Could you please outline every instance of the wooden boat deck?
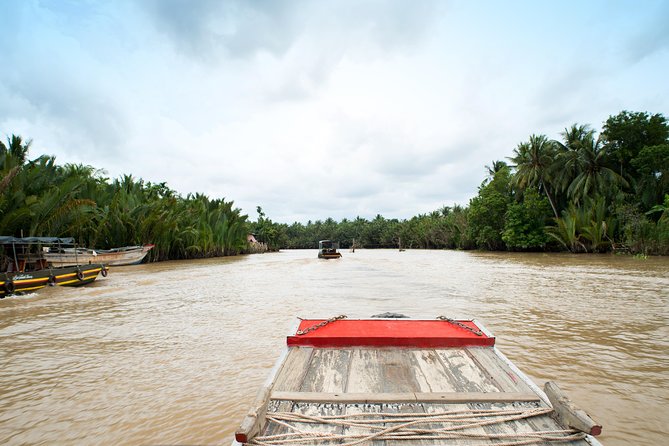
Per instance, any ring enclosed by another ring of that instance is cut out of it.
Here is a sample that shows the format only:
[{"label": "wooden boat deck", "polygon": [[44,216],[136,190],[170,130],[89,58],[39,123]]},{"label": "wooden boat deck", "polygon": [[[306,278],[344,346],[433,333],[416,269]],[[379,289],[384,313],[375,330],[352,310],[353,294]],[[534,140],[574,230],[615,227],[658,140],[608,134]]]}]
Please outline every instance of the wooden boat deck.
[{"label": "wooden boat deck", "polygon": [[[358,414],[403,414],[420,417],[466,410],[516,410],[549,409],[551,405],[544,393],[506,359],[496,347],[488,346],[442,348],[352,347],[348,348],[336,347],[290,346],[275,368],[275,373],[259,396],[256,410],[258,438],[266,437],[266,443],[256,443],[251,439],[248,444],[282,444],[283,437],[270,437],[293,432],[294,429],[343,435],[352,434],[369,434],[369,429],[356,426],[322,423],[309,423],[304,420],[278,421],[271,419],[277,414],[294,414],[321,417]],[[507,434],[516,435],[520,432],[552,431],[566,429],[548,414],[528,418],[467,428],[466,432],[484,435],[480,438],[432,439],[401,439],[372,440],[360,444],[388,445],[470,445],[517,444],[518,438]],[[563,442],[558,444],[578,445],[599,444],[593,437]],[[345,444],[356,441],[360,437],[334,440],[328,443],[314,441],[313,444]],[[380,426],[393,426],[389,415],[383,415]],[[435,423],[421,426],[425,428],[446,426]],[[542,441],[531,444],[556,444]],[[355,421],[354,417],[342,420]]]}]

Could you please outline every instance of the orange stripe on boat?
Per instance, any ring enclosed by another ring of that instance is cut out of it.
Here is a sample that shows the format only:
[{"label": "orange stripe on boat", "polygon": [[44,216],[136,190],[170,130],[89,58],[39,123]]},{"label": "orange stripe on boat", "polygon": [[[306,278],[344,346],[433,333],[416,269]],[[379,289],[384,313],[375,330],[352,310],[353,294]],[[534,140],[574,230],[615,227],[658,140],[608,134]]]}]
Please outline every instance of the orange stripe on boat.
[{"label": "orange stripe on boat", "polygon": [[48,277],[42,277],[44,278],[25,279],[21,279],[13,281],[15,285],[29,285],[35,283],[46,282],[48,281]]},{"label": "orange stripe on boat", "polygon": [[[287,346],[340,347],[367,346],[372,347],[406,347],[429,348],[478,346],[494,346],[495,338],[483,334],[479,336],[470,331],[446,321],[438,320],[414,320],[408,319],[388,320],[384,319],[374,320],[350,320],[346,319],[332,322],[315,330],[303,335],[292,335],[287,337]],[[324,320],[302,320],[298,330],[304,330],[319,323]],[[475,330],[480,328],[472,321],[459,321],[465,325]]]}]

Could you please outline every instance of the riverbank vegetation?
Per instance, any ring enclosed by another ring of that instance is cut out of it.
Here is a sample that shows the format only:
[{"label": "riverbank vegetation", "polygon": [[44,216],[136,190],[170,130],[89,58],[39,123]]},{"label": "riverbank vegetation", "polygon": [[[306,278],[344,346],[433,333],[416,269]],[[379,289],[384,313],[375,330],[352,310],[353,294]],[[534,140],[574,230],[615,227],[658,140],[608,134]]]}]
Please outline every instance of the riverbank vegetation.
[{"label": "riverbank vegetation", "polygon": [[212,199],[200,194],[182,197],[162,183],[155,184],[136,179],[128,175],[112,180],[105,177],[102,172],[89,166],[67,164],[63,166],[56,165],[54,157],[44,155],[32,160],[26,158],[31,141],[24,141],[18,136],[12,136],[4,143],[0,142],[0,231],[1,235],[28,236],[73,236],[81,246],[101,249],[149,243],[156,244],[150,254],[152,260],[195,258],[237,254],[243,252],[247,245],[248,217],[232,206],[234,202],[221,199]]},{"label": "riverbank vegetation", "polygon": [[556,140],[544,135],[532,135],[516,146],[505,160],[496,160],[486,167],[488,176],[482,181],[477,194],[466,207],[455,205],[404,220],[386,219],[379,215],[371,220],[362,219],[335,221],[330,219],[302,224],[284,225],[275,232],[285,234],[287,248],[314,248],[317,239],[332,239],[341,241],[344,248],[354,244],[363,247],[445,248],[526,251],[620,252],[669,255],[669,126],[664,115],[624,111],[607,119],[599,135],[588,125],[574,124],[564,129]]},{"label": "riverbank vegetation", "polygon": [[30,142],[13,135],[0,145],[0,234],[19,236],[74,236],[82,246],[101,249],[154,242],[151,260],[180,259],[239,254],[248,250],[247,234],[251,233],[271,250],[282,248],[316,248],[318,240],[331,239],[341,242],[341,247],[510,250],[517,251],[625,252],[669,255],[669,126],[663,114],[623,112],[606,119],[600,134],[587,125],[575,124],[564,129],[555,140],[543,135],[532,135],[511,150],[507,159],[491,162],[475,197],[465,206],[453,205],[406,219],[387,219],[380,215],[370,220],[358,217],[337,222],[331,218],[305,223],[275,223],[258,207],[256,221],[252,221],[229,201],[192,193],[183,198],[164,183],[154,184],[126,175],[116,179],[106,178],[103,172],[90,166],[69,164],[58,166],[54,157],[43,155],[31,160],[27,158]]}]

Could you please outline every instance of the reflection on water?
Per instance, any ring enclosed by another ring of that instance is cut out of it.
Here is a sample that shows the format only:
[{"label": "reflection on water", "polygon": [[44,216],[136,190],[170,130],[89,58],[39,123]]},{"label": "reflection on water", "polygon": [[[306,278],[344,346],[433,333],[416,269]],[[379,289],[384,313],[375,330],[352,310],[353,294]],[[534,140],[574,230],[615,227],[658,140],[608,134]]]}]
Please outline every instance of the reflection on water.
[{"label": "reflection on water", "polygon": [[362,317],[389,311],[417,317],[476,317],[495,333],[501,350],[538,383],[553,379],[605,427],[601,440],[607,445],[662,444],[669,433],[669,259],[541,254],[477,253],[445,251],[358,250],[334,261],[317,260],[315,250],[185,262],[173,262],[112,269],[110,275],[83,289],[51,287],[34,294],[0,300],[0,444],[227,444],[278,356],[296,316],[327,317],[342,313]]}]

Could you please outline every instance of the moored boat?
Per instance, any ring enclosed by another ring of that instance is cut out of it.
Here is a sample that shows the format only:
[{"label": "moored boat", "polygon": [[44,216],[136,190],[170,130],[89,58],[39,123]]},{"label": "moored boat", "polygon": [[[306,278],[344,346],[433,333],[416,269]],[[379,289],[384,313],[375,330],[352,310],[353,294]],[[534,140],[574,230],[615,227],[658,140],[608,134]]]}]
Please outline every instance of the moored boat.
[{"label": "moored boat", "polygon": [[234,444],[256,445],[287,444],[490,445],[550,444],[554,442],[563,445],[601,445],[594,437],[602,430],[587,414],[573,405],[554,383],[547,383],[543,392],[495,347],[495,337],[477,321],[440,318],[428,320],[386,319],[350,319],[341,316],[330,319],[301,320],[295,332],[288,336],[286,349],[236,432]]},{"label": "moored boat", "polygon": [[320,240],[319,245],[318,258],[325,259],[332,259],[341,258],[342,256],[338,249],[338,244],[330,240]]},{"label": "moored boat", "polygon": [[44,257],[48,262],[54,266],[64,266],[79,265],[93,263],[99,263],[111,266],[115,266],[132,265],[141,263],[154,246],[153,243],[141,246],[131,246],[106,250],[96,250],[84,248],[72,248],[52,247],[44,253]]},{"label": "moored boat", "polygon": [[107,277],[108,269],[104,264],[92,264],[64,267],[52,267],[42,255],[42,250],[31,251],[30,247],[35,246],[54,245],[73,243],[73,238],[38,237],[20,238],[0,236],[0,244],[3,248],[3,272],[0,272],[0,299],[12,294],[19,294],[34,291],[50,285],[71,286],[82,286],[93,282],[101,274]]}]

